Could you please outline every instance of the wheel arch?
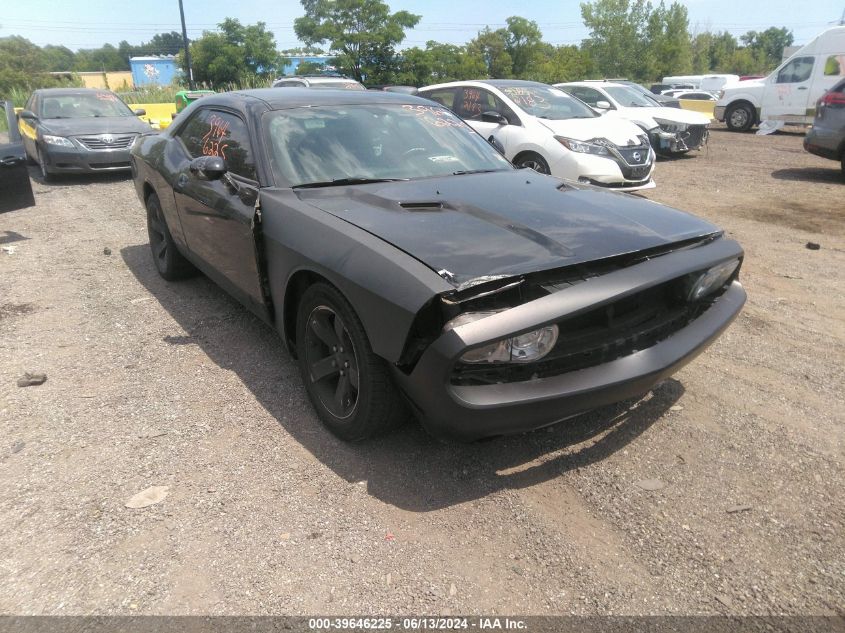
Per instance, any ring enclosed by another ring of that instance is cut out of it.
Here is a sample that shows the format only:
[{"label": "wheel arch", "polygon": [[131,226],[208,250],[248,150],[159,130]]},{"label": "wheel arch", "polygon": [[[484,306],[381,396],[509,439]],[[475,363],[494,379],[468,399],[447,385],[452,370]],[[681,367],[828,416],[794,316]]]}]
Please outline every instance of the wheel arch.
[{"label": "wheel arch", "polygon": [[326,283],[334,288],[349,301],[345,294],[325,276],[311,269],[301,269],[294,272],[289,278],[285,286],[283,299],[281,321],[283,340],[289,352],[295,357],[297,356],[296,345],[296,322],[299,305],[303,295],[308,288],[317,283]]}]

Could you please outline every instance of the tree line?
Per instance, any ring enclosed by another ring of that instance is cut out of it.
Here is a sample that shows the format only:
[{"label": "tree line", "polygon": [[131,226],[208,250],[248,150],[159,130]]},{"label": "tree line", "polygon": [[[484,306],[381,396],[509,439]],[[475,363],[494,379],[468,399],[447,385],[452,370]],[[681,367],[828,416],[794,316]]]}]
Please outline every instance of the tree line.
[{"label": "tree line", "polygon": [[[728,32],[691,31],[686,7],[678,2],[652,4],[649,0],[595,0],[581,4],[581,15],[589,36],[578,45],[554,45],[545,41],[538,23],[516,15],[508,18],[503,28],[485,28],[463,46],[429,40],[424,47],[399,48],[407,33],[419,23],[421,16],[405,11],[392,12],[382,0],[300,0],[305,14],[294,21],[294,30],[304,48],[286,51],[278,51],[274,35],[262,21],[248,26],[231,17],[190,43],[195,79],[206,86],[259,85],[281,74],[289,55],[330,53],[329,67],[369,84],[406,84],[420,86],[433,83],[476,78],[522,78],[549,83],[587,78],[615,77],[647,82],[669,75],[718,73],[757,74],[768,72],[780,62],[783,49],[793,43],[793,34],[786,28],[771,27],[763,31],[750,31],[738,38]],[[130,56],[175,54],[184,69],[183,41],[180,32],[157,33],[150,41],[131,46],[127,41],[74,52],[61,45],[38,46],[19,36],[0,38],[0,92],[52,85],[62,81],[46,73],[128,70]],[[300,64],[299,73],[324,71],[320,64]]]}]

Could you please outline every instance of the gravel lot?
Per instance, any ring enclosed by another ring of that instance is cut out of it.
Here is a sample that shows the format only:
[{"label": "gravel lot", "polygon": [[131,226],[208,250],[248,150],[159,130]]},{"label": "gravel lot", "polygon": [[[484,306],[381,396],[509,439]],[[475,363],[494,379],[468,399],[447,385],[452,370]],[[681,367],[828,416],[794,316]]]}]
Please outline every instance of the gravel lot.
[{"label": "gravel lot", "polygon": [[[843,360],[845,356],[845,186],[836,163],[807,155],[795,130],[763,138],[715,129],[706,152],[659,163],[652,199],[695,212],[718,223],[743,244],[748,254],[742,277],[750,299],[739,319],[711,349],[639,402],[603,409],[540,432],[468,445],[437,443],[413,423],[378,441],[346,446],[322,429],[309,406],[296,369],[275,334],[203,277],[170,285],[157,276],[149,254],[143,210],[125,177],[69,179],[47,185],[35,180],[37,208],[0,215],[0,593],[0,612],[22,614],[480,614],[842,614],[845,603],[845,453]],[[126,499],[151,486],[168,486],[165,500],[142,509],[125,508]],[[44,385],[19,388],[15,381],[26,371],[47,372]],[[643,480],[659,480],[658,490],[643,490]]]}]

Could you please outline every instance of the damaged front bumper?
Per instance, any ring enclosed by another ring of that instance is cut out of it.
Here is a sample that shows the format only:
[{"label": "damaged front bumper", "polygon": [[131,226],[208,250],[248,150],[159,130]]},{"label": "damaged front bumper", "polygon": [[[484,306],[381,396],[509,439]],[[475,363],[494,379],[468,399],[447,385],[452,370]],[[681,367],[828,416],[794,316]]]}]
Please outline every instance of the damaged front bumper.
[{"label": "damaged front bumper", "polygon": [[[608,306],[719,263],[744,256],[741,247],[732,240],[721,238],[707,244],[677,251],[602,275],[475,322],[465,324],[443,333],[428,347],[410,372],[396,371],[396,381],[415,406],[423,424],[432,434],[470,440],[490,436],[522,432],[549,425],[579,413],[643,394],[697,356],[731,323],[745,302],[746,294],[739,281],[731,281],[718,297],[682,327],[602,363],[556,374],[543,373],[518,381],[487,384],[468,384],[455,380],[455,369],[466,352],[499,340],[583,315],[603,306]],[[567,336],[566,326],[561,324],[561,337]],[[608,339],[606,346],[613,348],[616,342]]]},{"label": "damaged front bumper", "polygon": [[699,149],[705,146],[709,137],[709,130],[707,125],[682,125],[666,124],[649,130],[649,139],[656,153],[661,154],[677,154]]}]

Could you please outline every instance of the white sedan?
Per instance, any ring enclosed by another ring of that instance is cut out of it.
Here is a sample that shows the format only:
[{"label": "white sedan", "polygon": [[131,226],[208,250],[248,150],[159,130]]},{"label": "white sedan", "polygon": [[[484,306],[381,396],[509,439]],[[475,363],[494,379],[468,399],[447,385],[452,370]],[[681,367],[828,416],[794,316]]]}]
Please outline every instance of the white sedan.
[{"label": "white sedan", "polygon": [[655,160],[648,138],[636,125],[622,119],[603,117],[581,102],[562,91],[541,83],[516,80],[455,81],[419,89],[419,95],[442,104],[451,109],[484,137],[503,148],[504,155],[518,167],[530,167],[539,172],[583,183],[629,191],[655,187],[652,177]]},{"label": "white sedan", "polygon": [[606,112],[605,117],[617,117],[633,122],[648,134],[653,148],[660,154],[675,155],[702,148],[707,142],[710,119],[702,113],[676,108],[670,108],[657,106],[642,95],[625,85],[611,82],[568,82],[554,85],[597,110]]}]

